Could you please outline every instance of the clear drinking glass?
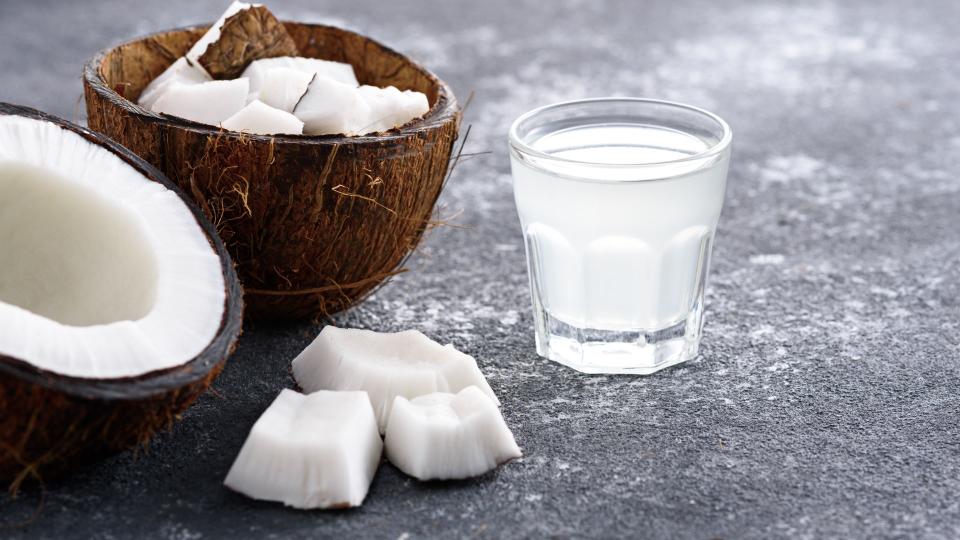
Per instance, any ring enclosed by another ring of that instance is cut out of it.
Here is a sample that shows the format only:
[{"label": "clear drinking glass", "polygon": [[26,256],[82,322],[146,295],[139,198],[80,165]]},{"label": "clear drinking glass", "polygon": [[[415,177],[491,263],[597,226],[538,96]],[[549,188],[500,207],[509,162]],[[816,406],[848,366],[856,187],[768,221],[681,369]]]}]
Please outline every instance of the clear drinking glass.
[{"label": "clear drinking glass", "polygon": [[509,130],[515,199],[524,235],[536,329],[536,343],[538,354],[584,372],[648,374],[697,356],[702,331],[704,294],[713,239],[723,203],[732,135],[728,125],[715,114],[690,106],[653,99],[604,98],[561,103],[536,109],[518,118]]}]

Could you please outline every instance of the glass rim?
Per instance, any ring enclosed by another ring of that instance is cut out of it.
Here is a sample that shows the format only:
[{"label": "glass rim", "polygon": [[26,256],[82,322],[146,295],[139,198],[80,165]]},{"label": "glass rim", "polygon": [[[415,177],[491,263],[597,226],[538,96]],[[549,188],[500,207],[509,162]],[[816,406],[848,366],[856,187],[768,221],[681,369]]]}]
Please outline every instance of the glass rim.
[{"label": "glass rim", "polygon": [[[521,154],[555,162],[594,167],[620,169],[631,168],[656,167],[708,159],[720,154],[728,148],[732,140],[732,131],[728,124],[719,116],[705,109],[679,102],[649,98],[623,97],[599,97],[564,101],[537,107],[519,116],[512,124],[509,131],[509,141],[512,149]],[[628,163],[614,163],[579,160],[560,157],[535,149],[520,138],[518,131],[521,124],[544,112],[569,106],[604,102],[609,103],[618,102],[630,103],[635,105],[642,104],[662,105],[687,110],[706,117],[718,124],[722,130],[722,135],[719,141],[700,152],[684,157],[654,162]]]}]

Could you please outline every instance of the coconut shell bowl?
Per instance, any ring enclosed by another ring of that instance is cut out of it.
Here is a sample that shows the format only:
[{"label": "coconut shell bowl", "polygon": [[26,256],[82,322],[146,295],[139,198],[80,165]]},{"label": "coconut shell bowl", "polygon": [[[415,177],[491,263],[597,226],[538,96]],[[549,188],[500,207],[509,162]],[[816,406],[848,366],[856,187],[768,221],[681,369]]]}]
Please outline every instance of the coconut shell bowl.
[{"label": "coconut shell bowl", "polygon": [[135,104],[142,89],[202,36],[207,27],[195,27],[156,33],[98,53],[84,68],[84,84],[89,126],[122,144],[162,171],[192,197],[215,226],[237,266],[244,289],[248,315],[260,319],[295,319],[324,317],[355,305],[386,279],[397,273],[431,222],[434,205],[442,189],[458,133],[461,113],[450,87],[421,65],[367,37],[335,27],[285,22],[302,56],[352,63],[360,83],[422,91],[432,106],[426,115],[399,128],[370,136],[263,136],[236,133],[149,111]]}]

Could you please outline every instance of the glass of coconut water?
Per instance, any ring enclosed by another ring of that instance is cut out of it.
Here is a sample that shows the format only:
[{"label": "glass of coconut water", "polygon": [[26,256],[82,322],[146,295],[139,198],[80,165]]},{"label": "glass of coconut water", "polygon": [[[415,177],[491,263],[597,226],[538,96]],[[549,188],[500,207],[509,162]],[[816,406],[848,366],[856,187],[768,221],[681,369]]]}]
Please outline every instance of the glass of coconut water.
[{"label": "glass of coconut water", "polygon": [[712,244],[723,202],[732,136],[729,126],[716,115],[691,106],[649,99],[604,98],[561,103],[536,109],[518,118],[510,129],[511,158],[515,199],[524,235],[536,329],[536,343],[538,354],[584,372],[648,374],[697,356],[703,322],[704,295]]}]

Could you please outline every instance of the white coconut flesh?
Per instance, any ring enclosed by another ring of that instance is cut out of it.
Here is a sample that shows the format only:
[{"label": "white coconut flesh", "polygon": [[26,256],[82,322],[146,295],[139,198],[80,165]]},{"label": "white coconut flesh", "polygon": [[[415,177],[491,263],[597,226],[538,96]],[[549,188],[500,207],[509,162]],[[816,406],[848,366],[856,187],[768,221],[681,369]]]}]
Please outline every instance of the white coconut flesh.
[{"label": "white coconut flesh", "polygon": [[[154,105],[158,99],[166,93],[174,84],[189,85],[212,81],[213,79],[200,64],[198,60],[210,45],[219,39],[222,27],[226,19],[246,9],[262,5],[245,3],[235,1],[228,8],[203,36],[198,40],[184,56],[179,58],[157,77],[150,82],[141,93],[137,104],[147,109],[156,112],[163,112],[174,113],[163,110],[154,109]],[[199,122],[196,118],[189,118]]]},{"label": "white coconut flesh", "polygon": [[355,87],[318,74],[314,78],[292,112],[305,123],[304,132],[313,135],[335,134],[362,135],[386,131],[400,126],[427,113],[430,105],[424,93],[412,91],[401,91],[394,87],[381,88],[367,85]]},{"label": "white coconut flesh", "polygon": [[248,80],[243,78],[231,80],[218,80],[194,84],[172,83],[154,103],[152,108],[154,112],[163,113],[210,125],[218,125],[238,112],[247,104]]},{"label": "white coconut flesh", "polygon": [[[407,90],[402,92],[393,87],[360,86],[351,64],[304,57],[278,57],[254,60],[236,80],[214,81],[198,61],[210,45],[220,40],[222,27],[228,17],[260,4],[233,2],[224,13],[184,56],[176,61],[142,91],[138,103],[149,110],[231,130],[268,135],[302,133],[274,126],[274,120],[266,120],[268,126],[255,129],[248,125],[252,116],[256,125],[262,125],[268,112],[259,106],[242,113],[239,119],[231,118],[247,105],[259,101],[279,110],[293,114],[304,123],[302,132],[311,135],[365,135],[394,129],[426,114],[430,108],[424,93]],[[248,128],[238,130],[235,125]]]},{"label": "white coconut flesh", "polygon": [[0,329],[0,354],[16,358],[45,370],[63,375],[98,379],[132,377],[185,364],[202,352],[218,333],[225,307],[225,286],[220,260],[189,208],[174,192],[147,178],[112,152],[52,123],[16,116],[0,116]]},{"label": "white coconut flesh", "polygon": [[392,409],[385,434],[385,447],[388,460],[407,474],[421,480],[460,479],[480,475],[511,459],[519,458],[522,453],[496,405],[478,387],[470,386],[457,393],[436,393],[420,396],[410,400],[398,395]]},{"label": "white coconut flesh", "polygon": [[359,506],[364,500],[380,460],[382,443],[368,398],[364,392],[318,392],[307,395],[284,389],[254,425],[224,482],[227,487],[256,499],[282,502],[297,509]]},{"label": "white coconut flesh", "polygon": [[314,75],[291,68],[281,68],[271,69],[269,76],[263,84],[258,94],[259,100],[272,107],[291,113],[306,91]]},{"label": "white coconut flesh", "polygon": [[359,135],[364,127],[370,124],[370,107],[362,98],[355,87],[318,74],[314,77],[307,90],[294,109],[294,114],[304,122],[304,133],[311,135],[339,134]]},{"label": "white coconut flesh", "polygon": [[311,58],[299,57],[275,57],[255,60],[245,69],[241,76],[250,79],[250,92],[258,92],[272,75],[271,71],[278,68],[293,69],[309,75],[311,77],[316,74],[330,78],[353,87],[360,86],[351,64]]},{"label": "white coconut flesh", "polygon": [[343,329],[327,325],[311,344],[294,359],[292,369],[296,381],[305,392],[321,390],[362,390],[367,392],[376,415],[380,432],[384,432],[396,395],[411,398],[435,392],[456,392],[470,386],[477,386],[494,404],[499,405],[497,398],[479,369],[474,358],[457,350],[451,345],[442,346],[414,329],[396,333],[382,333],[359,329]]},{"label": "white coconut flesh", "polygon": [[253,101],[222,123],[222,127],[228,130],[262,135],[285,134],[302,134],[303,122],[290,113],[272,107],[260,101]]},{"label": "white coconut flesh", "polygon": [[415,118],[423,116],[429,109],[429,102],[423,93],[406,90],[402,92],[395,87],[391,86],[383,88],[365,85],[357,89],[361,99],[365,101],[370,108],[367,124],[361,127],[358,131],[362,134],[386,131],[402,125]]},{"label": "white coconut flesh", "polygon": [[213,79],[198,65],[190,64],[184,56],[177,60],[159,76],[151,81],[142,92],[137,103],[150,111],[157,100],[161,96],[175,83],[187,85],[211,81]]}]

